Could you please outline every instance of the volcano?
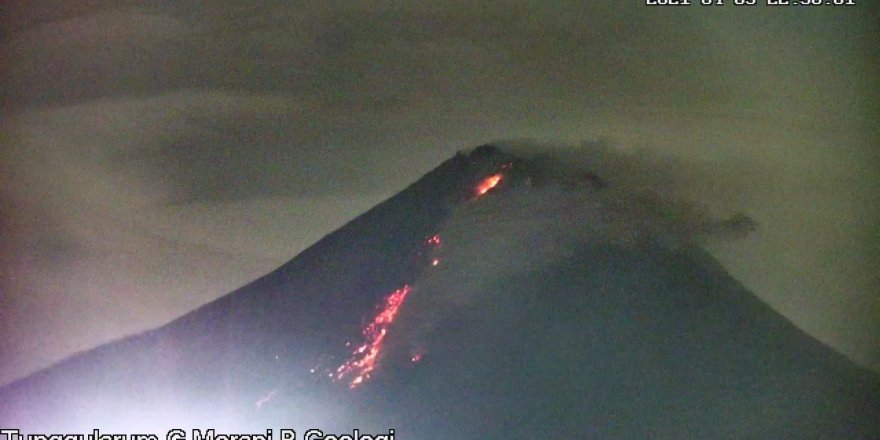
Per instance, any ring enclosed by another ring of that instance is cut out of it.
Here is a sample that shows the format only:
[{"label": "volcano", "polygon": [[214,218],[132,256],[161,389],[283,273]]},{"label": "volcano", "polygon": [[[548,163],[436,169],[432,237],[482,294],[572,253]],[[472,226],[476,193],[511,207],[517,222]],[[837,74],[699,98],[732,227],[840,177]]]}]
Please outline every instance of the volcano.
[{"label": "volcano", "polygon": [[197,428],[226,433],[264,433],[269,428],[292,428],[301,439],[310,428],[348,438],[439,439],[614,438],[793,438],[880,439],[880,379],[805,333],[754,296],[694,242],[666,240],[650,227],[621,235],[618,217],[601,213],[615,184],[594,173],[554,173],[536,161],[487,145],[449,159],[409,187],[340,228],[271,273],[164,326],[87,351],[0,389],[0,428],[32,433],[138,433]]}]

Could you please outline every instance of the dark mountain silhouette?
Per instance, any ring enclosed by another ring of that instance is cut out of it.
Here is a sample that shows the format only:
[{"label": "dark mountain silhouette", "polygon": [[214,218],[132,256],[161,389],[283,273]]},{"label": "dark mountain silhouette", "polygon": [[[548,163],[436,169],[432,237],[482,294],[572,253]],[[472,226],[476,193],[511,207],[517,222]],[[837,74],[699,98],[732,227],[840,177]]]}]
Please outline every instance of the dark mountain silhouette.
[{"label": "dark mountain silhouette", "polygon": [[[880,438],[880,387],[877,377],[810,337],[751,294],[696,245],[672,247],[650,240],[631,246],[585,241],[563,259],[541,266],[510,270],[482,280],[467,305],[452,307],[429,320],[418,313],[406,313],[405,297],[438,292],[419,288],[419,283],[437,263],[435,251],[443,237],[434,237],[457,208],[480,197],[501,197],[513,187],[529,187],[554,178],[529,162],[487,145],[450,159],[411,186],[337,230],[273,272],[162,327],[85,352],[0,389],[0,427],[35,432],[82,432],[97,428],[110,433],[160,432],[170,428],[215,428],[221,432],[261,432],[268,428],[294,428],[299,435],[312,426],[339,433],[386,432],[393,428],[398,439],[637,438]],[[593,173],[565,177],[564,185],[581,184],[599,192],[612,185]],[[395,327],[414,328],[422,318],[431,324],[408,343]]]}]

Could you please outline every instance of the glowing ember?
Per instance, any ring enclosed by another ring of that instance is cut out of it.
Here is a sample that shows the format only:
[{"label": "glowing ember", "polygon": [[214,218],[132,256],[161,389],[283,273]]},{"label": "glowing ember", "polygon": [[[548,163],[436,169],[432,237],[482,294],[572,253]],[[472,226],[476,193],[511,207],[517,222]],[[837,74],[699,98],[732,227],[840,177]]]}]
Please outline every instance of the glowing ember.
[{"label": "glowing ember", "polygon": [[414,355],[410,359],[412,363],[416,363],[420,361],[422,359],[423,355],[424,354],[418,353]]},{"label": "glowing ember", "polygon": [[435,235],[428,239],[426,243],[429,245],[435,246],[439,246],[441,244],[441,240],[439,235]]},{"label": "glowing ember", "polygon": [[438,266],[439,264],[439,259],[433,259],[432,262],[432,266]]},{"label": "glowing ember", "polygon": [[380,313],[364,328],[363,332],[366,342],[357,348],[352,354],[352,358],[337,368],[335,375],[335,380],[339,380],[348,375],[353,375],[348,387],[354,389],[370,377],[370,373],[375,369],[377,358],[379,357],[388,328],[393,322],[399,310],[410,291],[410,286],[406,285],[404,287],[393,292],[386,298]]},{"label": "glowing ember", "polygon": [[490,190],[497,186],[502,179],[504,175],[500,173],[496,173],[482,180],[476,188],[476,192],[478,196],[484,195],[486,193]]}]

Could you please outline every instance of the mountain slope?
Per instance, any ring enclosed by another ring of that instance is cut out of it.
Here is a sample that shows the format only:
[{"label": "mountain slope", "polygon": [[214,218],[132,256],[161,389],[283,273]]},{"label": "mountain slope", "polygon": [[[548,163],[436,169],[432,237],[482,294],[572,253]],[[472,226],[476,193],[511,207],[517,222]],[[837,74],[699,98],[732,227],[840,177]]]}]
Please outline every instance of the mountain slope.
[{"label": "mountain slope", "polygon": [[[403,191],[335,231],[275,271],[163,327],[88,351],[0,390],[0,426],[39,432],[85,431],[98,426],[109,432],[161,431],[173,427],[211,427],[226,432],[260,432],[267,427],[322,428],[338,432],[385,432],[394,427],[399,438],[529,438],[565,435],[576,438],[880,438],[880,389],[877,378],[808,336],[749,293],[696,245],[672,246],[650,234],[634,240],[607,240],[590,224],[619,218],[595,216],[608,185],[598,176],[557,173],[489,146],[452,158]],[[570,205],[544,204],[547,193],[560,200],[567,192],[541,192],[550,181],[561,187],[578,186],[580,196]],[[547,220],[550,211],[565,221]]]}]

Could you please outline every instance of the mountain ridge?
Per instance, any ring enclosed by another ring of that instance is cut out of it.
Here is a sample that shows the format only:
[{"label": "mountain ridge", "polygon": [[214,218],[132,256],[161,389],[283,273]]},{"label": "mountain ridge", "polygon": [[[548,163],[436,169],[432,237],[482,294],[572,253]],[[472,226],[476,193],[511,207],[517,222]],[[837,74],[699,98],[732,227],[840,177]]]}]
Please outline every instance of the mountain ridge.
[{"label": "mountain ridge", "polygon": [[[483,146],[449,159],[411,185],[325,237],[274,271],[161,327],[100,346],[0,389],[0,424],[37,432],[89,430],[97,426],[126,432],[192,424],[230,430],[261,429],[271,426],[320,426],[344,431],[356,426],[379,432],[395,427],[403,438],[529,438],[550,433],[586,438],[705,437],[765,438],[796,433],[802,438],[878,438],[880,429],[871,422],[880,418],[880,379],[794,326],[730,276],[716,260],[693,244],[672,247],[638,232],[636,241],[581,235],[577,229],[554,236],[544,229],[596,220],[616,222],[623,217],[591,217],[602,205],[561,204],[564,223],[532,221],[544,205],[523,208],[517,197],[540,200],[547,194],[562,198],[572,186],[583,185],[587,200],[607,188],[600,175],[565,176],[560,191],[540,192],[552,174],[495,147]],[[517,237],[518,224],[502,224],[498,216],[516,214],[533,228]]]}]

